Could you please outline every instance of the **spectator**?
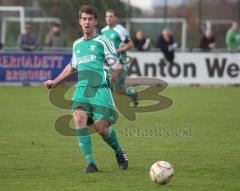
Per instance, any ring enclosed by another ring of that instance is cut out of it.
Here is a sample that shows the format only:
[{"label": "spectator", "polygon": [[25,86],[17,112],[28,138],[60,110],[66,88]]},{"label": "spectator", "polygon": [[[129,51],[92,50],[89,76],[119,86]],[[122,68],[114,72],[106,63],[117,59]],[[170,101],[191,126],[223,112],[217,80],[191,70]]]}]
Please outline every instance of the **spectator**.
[{"label": "spectator", "polygon": [[149,38],[145,38],[144,35],[143,31],[139,30],[136,33],[134,40],[133,39],[134,47],[139,51],[146,51],[150,49],[150,42],[151,42]]},{"label": "spectator", "polygon": [[63,33],[61,32],[61,28],[59,23],[53,23],[53,24],[50,31],[49,32],[46,36],[45,41],[45,45],[51,47],[64,47],[65,45],[65,39]]},{"label": "spectator", "polygon": [[233,51],[239,51],[240,49],[240,38],[239,23],[235,21],[234,22],[233,20],[232,25],[230,29],[228,29],[226,36],[226,40],[225,38],[226,45],[228,49],[228,50]]},{"label": "spectator", "polygon": [[173,37],[170,33],[169,29],[165,29],[161,32],[163,33],[158,37],[157,43],[157,47],[161,49],[162,53],[163,53],[165,58],[170,64],[174,64],[174,51],[177,46],[177,44],[175,42]]},{"label": "spectator", "polygon": [[17,44],[21,50],[28,51],[33,51],[37,49],[38,47],[38,43],[36,37],[31,33],[31,29],[30,25],[25,25],[25,29],[24,33],[20,34],[18,37]]},{"label": "spectator", "polygon": [[0,42],[0,50],[4,49],[3,48],[3,44],[4,43]]},{"label": "spectator", "polygon": [[209,51],[215,48],[216,44],[215,41],[215,37],[213,35],[212,31],[209,29],[207,29],[204,33],[202,37],[201,36],[200,44],[201,45],[199,45],[201,49],[205,51]]}]

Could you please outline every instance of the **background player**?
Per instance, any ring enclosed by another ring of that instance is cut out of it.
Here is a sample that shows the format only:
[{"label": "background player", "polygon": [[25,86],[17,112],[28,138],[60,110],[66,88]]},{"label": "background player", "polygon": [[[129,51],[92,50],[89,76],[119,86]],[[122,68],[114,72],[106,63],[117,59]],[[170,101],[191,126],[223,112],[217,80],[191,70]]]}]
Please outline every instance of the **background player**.
[{"label": "background player", "polygon": [[[128,165],[128,161],[126,155],[120,146],[114,129],[110,125],[114,123],[116,120],[115,110],[111,92],[107,84],[105,76],[104,65],[107,60],[108,56],[114,57],[118,60],[116,51],[114,47],[106,38],[101,35],[96,34],[95,29],[97,22],[97,11],[92,5],[84,5],[79,12],[79,23],[83,32],[83,37],[75,41],[73,45],[72,61],[65,68],[59,76],[54,80],[49,80],[43,83],[47,88],[55,88],[62,80],[71,75],[74,71],[78,71],[78,82],[74,92],[72,105],[73,117],[77,131],[77,139],[81,150],[85,156],[88,163],[88,165],[84,172],[87,173],[98,171],[95,160],[92,154],[91,143],[91,139],[88,132],[87,123],[88,118],[92,118],[94,122],[94,126],[97,132],[101,135],[103,139],[115,152],[117,161],[120,169],[127,169]],[[118,75],[122,69],[121,62],[117,61],[112,68],[111,78],[113,81],[117,79]]]},{"label": "background player", "polygon": [[138,106],[138,100],[137,93],[135,89],[131,87],[125,87],[125,79],[127,75],[129,60],[127,57],[126,51],[132,48],[133,47],[133,43],[127,31],[122,25],[118,24],[118,14],[115,10],[111,9],[108,9],[106,13],[105,18],[107,25],[101,31],[104,36],[113,42],[114,45],[121,61],[122,61],[123,65],[123,70],[120,75],[116,82],[113,85],[113,86],[117,93],[122,94],[124,94],[128,96],[132,99],[134,106]]}]

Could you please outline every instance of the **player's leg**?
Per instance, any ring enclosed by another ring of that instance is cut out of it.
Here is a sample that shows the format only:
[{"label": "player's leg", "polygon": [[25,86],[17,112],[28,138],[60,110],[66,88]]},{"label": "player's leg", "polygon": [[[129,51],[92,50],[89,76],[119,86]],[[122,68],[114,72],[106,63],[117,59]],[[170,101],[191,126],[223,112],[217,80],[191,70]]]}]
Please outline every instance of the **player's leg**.
[{"label": "player's leg", "polygon": [[126,155],[122,149],[119,143],[117,135],[115,129],[110,126],[109,127],[109,122],[104,120],[97,120],[94,122],[94,126],[95,128],[99,133],[102,137],[104,141],[105,142],[112,148],[115,153],[118,165],[121,170],[124,170],[128,168],[128,160]]},{"label": "player's leg", "polygon": [[127,74],[126,69],[123,70],[119,76],[117,81],[113,84],[110,79],[110,70],[105,69],[106,74],[106,78],[108,86],[111,90],[115,89],[115,91],[119,94],[128,96],[132,99],[134,106],[137,106],[138,104],[138,98],[137,93],[135,89],[131,87],[125,87],[125,79]]},{"label": "player's leg", "polygon": [[97,93],[98,96],[92,101],[96,103],[95,104],[93,108],[93,112],[94,126],[97,132],[101,135],[103,139],[113,150],[115,152],[120,169],[126,169],[128,165],[128,161],[126,155],[123,151],[119,143],[117,135],[115,130],[109,125],[115,123],[117,119],[117,114],[114,106],[114,102],[112,96],[112,94],[109,88],[100,88]]},{"label": "player's leg", "polygon": [[106,143],[113,149],[116,154],[122,151],[122,148],[120,146],[115,130],[111,127],[109,127],[109,122],[104,120],[97,120],[94,122],[94,126],[96,130],[101,136]]},{"label": "player's leg", "polygon": [[131,87],[125,87],[125,81],[127,74],[127,73],[124,69],[120,74],[117,80],[114,84],[114,88],[117,93],[123,95],[129,96],[132,100],[135,107],[136,106],[138,105],[138,96],[136,91],[135,88]]},{"label": "player's leg", "polygon": [[88,165],[84,172],[86,173],[95,172],[98,170],[96,164],[96,162],[92,154],[91,142],[91,138],[88,132],[87,125],[87,117],[88,119],[86,112],[80,108],[78,108],[73,111],[73,118],[75,123],[77,134],[77,140],[80,147],[80,149],[84,155],[87,161]]}]

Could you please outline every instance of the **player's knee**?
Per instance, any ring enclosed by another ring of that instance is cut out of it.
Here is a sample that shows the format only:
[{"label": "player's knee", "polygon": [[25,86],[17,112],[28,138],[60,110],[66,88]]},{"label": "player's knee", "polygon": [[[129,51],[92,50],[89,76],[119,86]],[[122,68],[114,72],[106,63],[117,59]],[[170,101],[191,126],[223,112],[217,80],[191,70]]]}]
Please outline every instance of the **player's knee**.
[{"label": "player's knee", "polygon": [[94,125],[97,132],[104,138],[108,137],[109,127],[109,123],[106,121],[102,120],[99,120],[95,121]]},{"label": "player's knee", "polygon": [[99,132],[100,136],[104,139],[108,137],[109,137],[109,128],[107,128],[103,129],[103,130]]},{"label": "player's knee", "polygon": [[75,110],[73,113],[73,117],[76,127],[77,128],[86,127],[87,120],[87,116],[85,112],[82,110]]}]

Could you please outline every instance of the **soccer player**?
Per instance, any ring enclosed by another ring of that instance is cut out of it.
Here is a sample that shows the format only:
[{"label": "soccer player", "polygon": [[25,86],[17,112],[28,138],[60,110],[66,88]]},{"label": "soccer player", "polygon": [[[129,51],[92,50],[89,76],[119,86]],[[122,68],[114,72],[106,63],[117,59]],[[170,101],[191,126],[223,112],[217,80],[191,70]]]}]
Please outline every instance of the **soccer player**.
[{"label": "soccer player", "polygon": [[98,16],[96,8],[90,5],[84,5],[79,11],[79,23],[83,32],[83,37],[75,41],[73,44],[72,60],[55,80],[49,80],[44,82],[44,85],[48,88],[55,88],[62,80],[71,75],[74,71],[78,71],[78,82],[76,86],[72,100],[72,105],[73,117],[77,132],[77,139],[80,149],[85,156],[88,164],[84,172],[89,173],[99,171],[92,153],[91,144],[91,138],[88,131],[87,121],[92,118],[94,127],[98,133],[102,136],[103,140],[114,150],[119,168],[123,170],[128,168],[128,160],[126,155],[120,145],[115,131],[111,126],[116,120],[114,104],[111,91],[107,85],[106,76],[104,69],[104,64],[108,61],[114,59],[118,61],[114,63],[107,63],[112,65],[112,72],[110,78],[112,81],[116,80],[122,68],[122,64],[118,60],[117,54],[115,49],[111,42],[101,35],[96,34],[95,27],[97,24],[97,20]]},{"label": "soccer player", "polygon": [[127,31],[122,25],[118,24],[118,14],[115,10],[111,9],[108,9],[106,13],[105,18],[107,25],[101,31],[103,36],[104,36],[113,42],[117,52],[120,59],[123,64],[123,69],[120,75],[115,83],[113,83],[113,87],[116,91],[117,93],[126,95],[130,97],[132,99],[134,106],[138,106],[138,98],[137,93],[134,88],[130,87],[125,87],[125,79],[127,75],[129,58],[128,60],[127,56],[126,51],[132,48],[133,47],[133,43]]}]

